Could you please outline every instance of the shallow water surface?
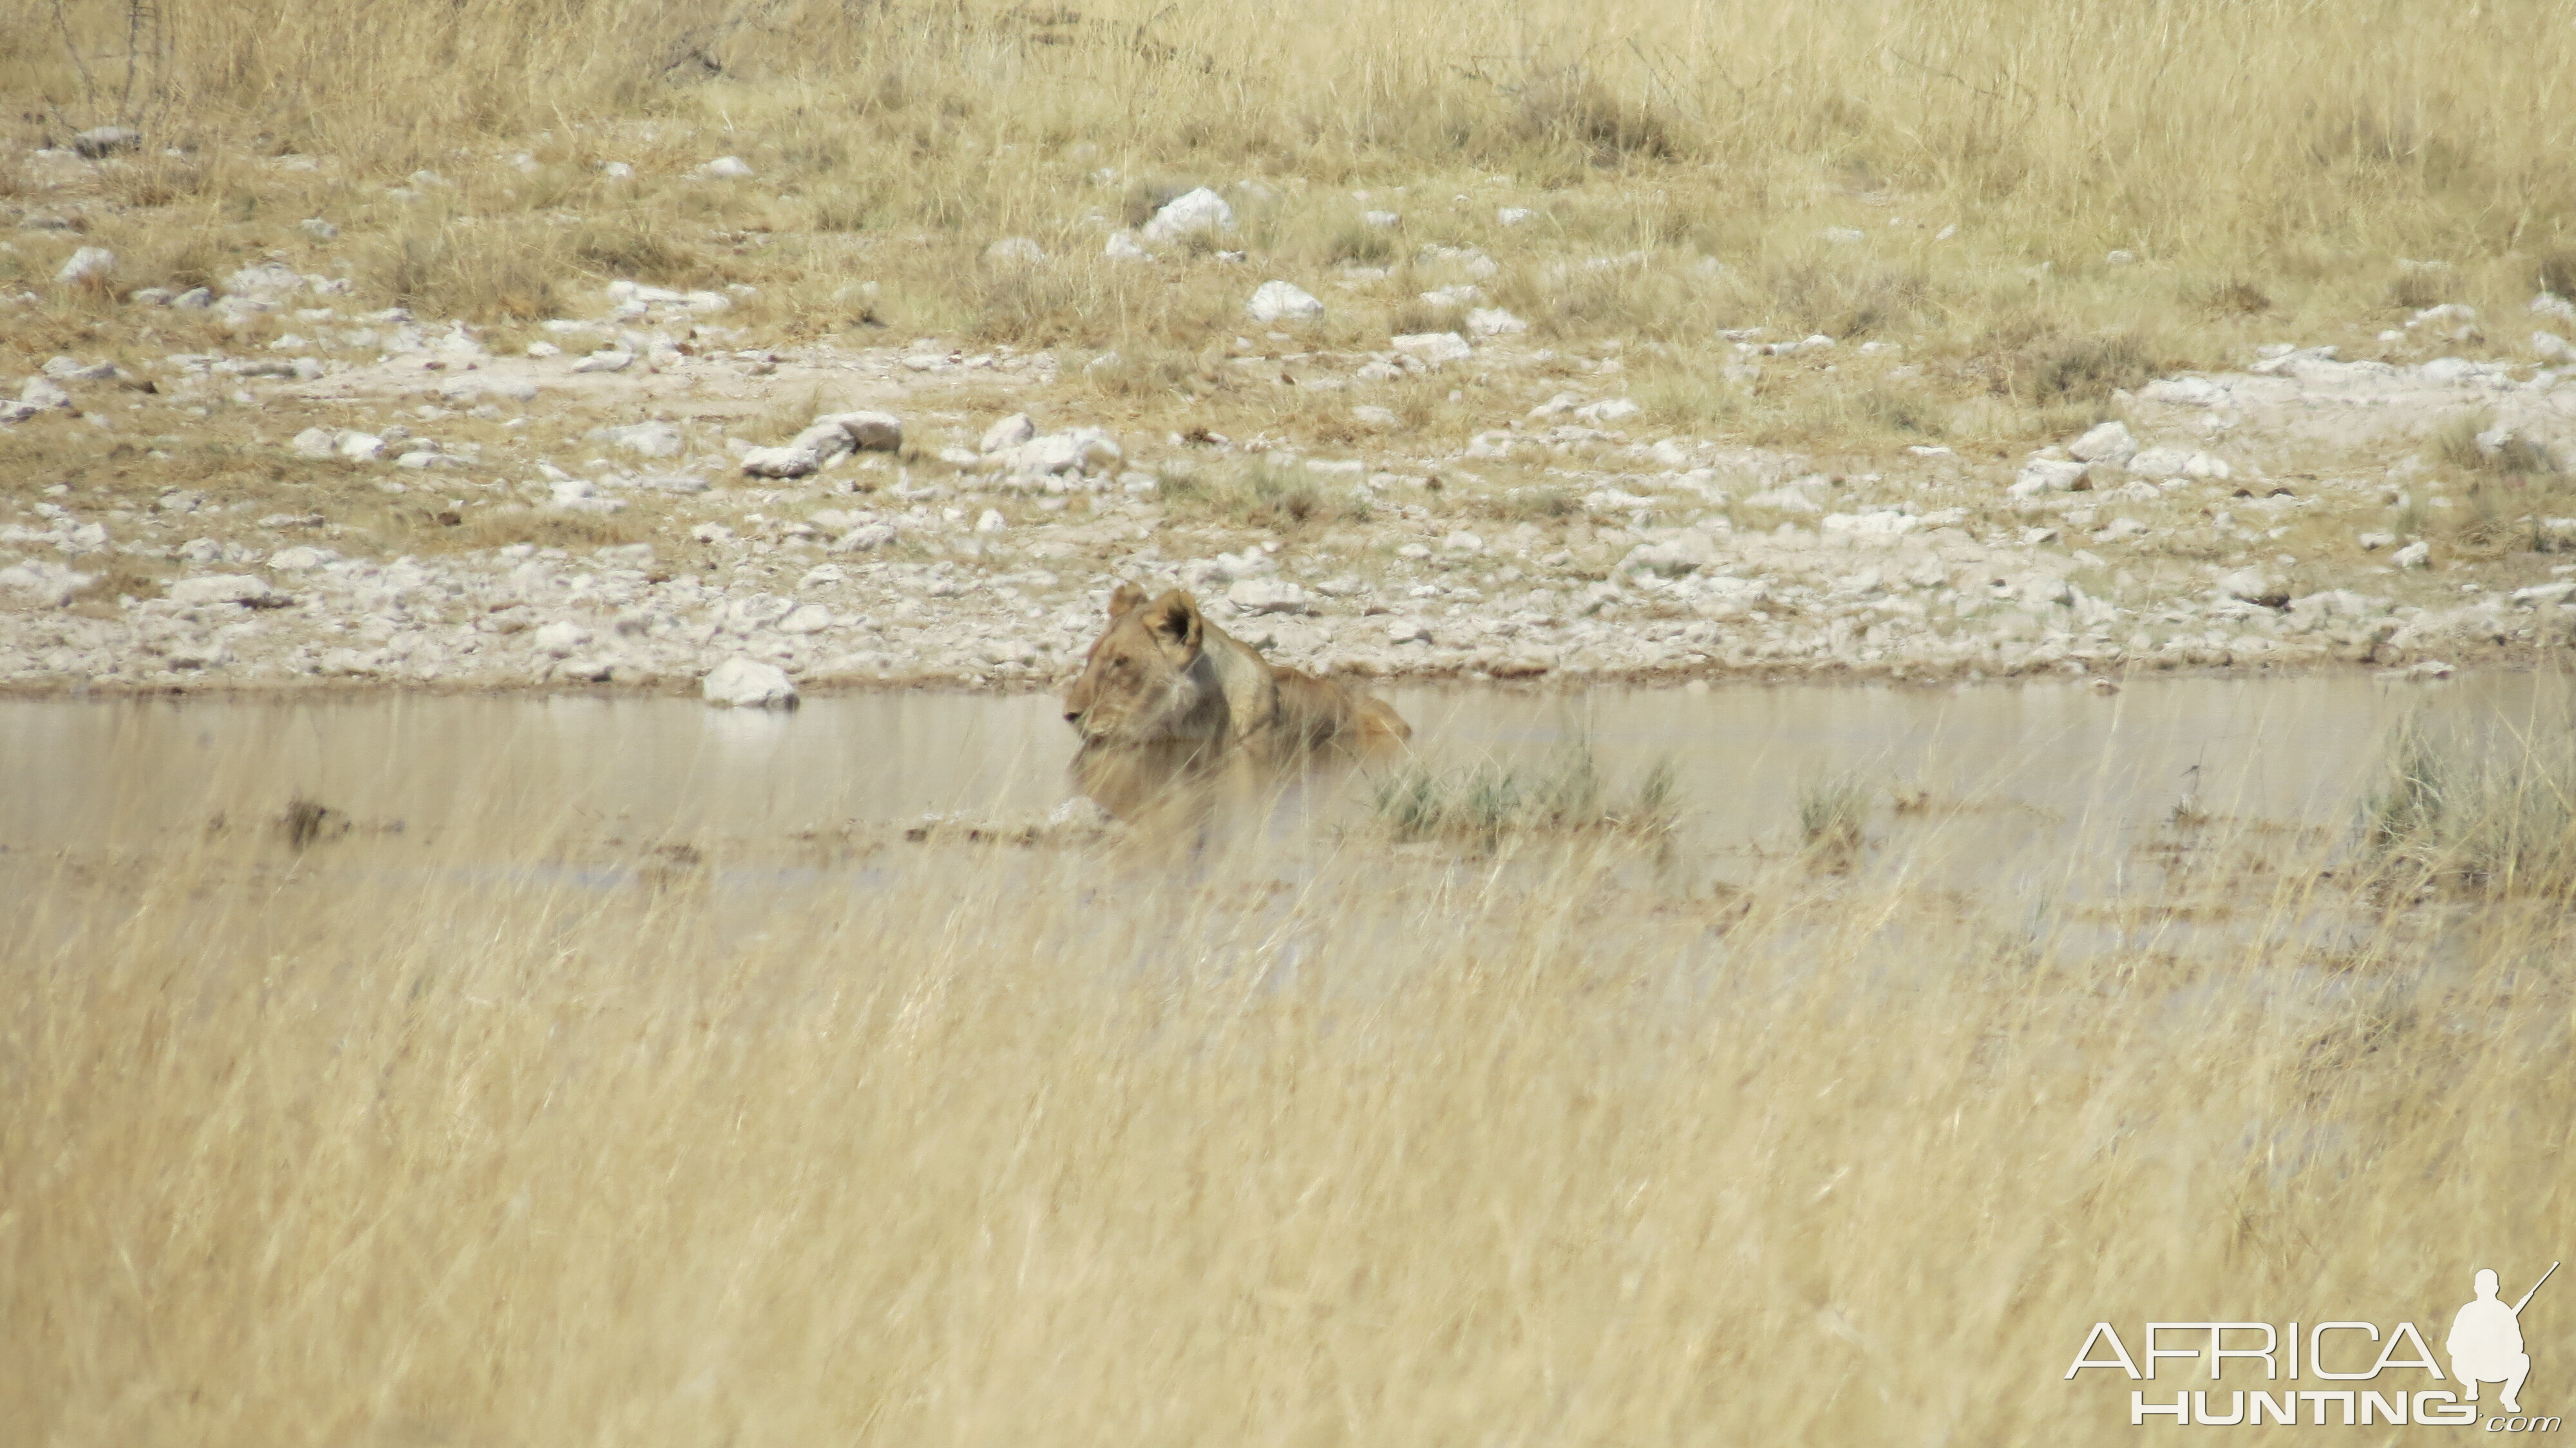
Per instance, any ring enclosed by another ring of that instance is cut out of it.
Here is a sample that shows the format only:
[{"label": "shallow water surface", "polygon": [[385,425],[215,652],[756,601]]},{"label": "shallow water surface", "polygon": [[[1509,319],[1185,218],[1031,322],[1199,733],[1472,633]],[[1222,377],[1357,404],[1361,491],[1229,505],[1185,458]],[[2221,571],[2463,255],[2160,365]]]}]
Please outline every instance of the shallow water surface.
[{"label": "shallow water surface", "polygon": [[[628,841],[757,841],[942,814],[1026,820],[1064,801],[1072,739],[1053,697],[891,692],[816,698],[794,713],[719,710],[687,698],[23,699],[0,701],[0,843],[15,849],[142,847],[202,833],[212,820],[274,821],[294,798],[320,801],[369,832],[479,840],[500,860],[580,835]],[[2494,675],[2429,685],[2341,675],[2275,680],[2157,678],[2104,695],[2080,682],[1941,689],[1794,686],[1532,692],[1458,687],[1385,690],[1416,729],[1417,764],[1443,770],[1492,759],[1540,768],[1581,742],[1616,791],[1662,760],[1675,770],[1682,839],[1713,860],[1748,859],[1794,844],[1797,800],[1823,780],[1849,776],[1873,790],[1873,836],[1931,847],[1904,852],[1990,886],[2074,864],[2123,853],[2189,801],[2222,822],[2340,830],[2370,787],[2389,731],[2412,714],[2504,729],[2565,716],[2569,682],[2556,676]],[[1304,780],[1297,817],[1353,823],[1366,817],[1366,772],[1341,771]]]}]

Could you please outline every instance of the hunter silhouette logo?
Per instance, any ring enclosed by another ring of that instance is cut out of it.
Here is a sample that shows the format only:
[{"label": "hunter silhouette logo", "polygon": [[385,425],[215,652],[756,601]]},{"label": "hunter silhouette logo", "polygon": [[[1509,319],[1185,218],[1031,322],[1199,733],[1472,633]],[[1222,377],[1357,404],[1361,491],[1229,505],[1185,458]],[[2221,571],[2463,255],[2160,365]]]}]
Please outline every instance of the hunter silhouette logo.
[{"label": "hunter silhouette logo", "polygon": [[2555,1263],[2518,1302],[2508,1308],[2498,1297],[2498,1274],[2490,1268],[2477,1271],[2474,1281],[2476,1299],[2460,1307],[2445,1343],[2457,1377],[2464,1384],[2466,1402],[2478,1402],[2481,1382],[2501,1382],[2500,1405],[2509,1413],[2520,1413],[2518,1395],[2531,1369],[2519,1325],[2520,1313],[2559,1265]]},{"label": "hunter silhouette logo", "polygon": [[[2456,1309],[2438,1359],[2425,1331],[2404,1320],[2386,1328],[2368,1320],[2146,1322],[2142,1336],[2125,1340],[2110,1322],[2096,1322],[2063,1376],[2070,1381],[2089,1368],[2114,1371],[2135,1382],[2198,1376],[2212,1387],[2175,1392],[2168,1401],[2146,1389],[2129,1391],[2130,1424],[2162,1420],[2178,1426],[2247,1424],[2483,1426],[2488,1432],[2556,1432],[2563,1419],[2522,1412],[2521,1395],[2533,1367],[2522,1315],[2560,1264],[2553,1262],[2516,1301],[2503,1299],[2498,1271],[2482,1268],[2473,1273],[2473,1299]],[[2481,1390],[2495,1384],[2494,1415],[2486,1415]],[[2230,1365],[2238,1372],[2234,1386],[2218,1387]],[[2189,1368],[2167,1362],[2190,1358]]]}]

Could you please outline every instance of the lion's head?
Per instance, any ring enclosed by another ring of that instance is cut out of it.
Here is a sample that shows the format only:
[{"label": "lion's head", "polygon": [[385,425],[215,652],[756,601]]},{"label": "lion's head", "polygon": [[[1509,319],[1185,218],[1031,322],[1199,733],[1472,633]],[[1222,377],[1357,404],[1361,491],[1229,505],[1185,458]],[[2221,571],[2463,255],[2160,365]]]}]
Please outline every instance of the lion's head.
[{"label": "lion's head", "polygon": [[1065,716],[1089,745],[1147,745],[1212,739],[1224,733],[1227,703],[1217,677],[1202,662],[1206,626],[1192,595],[1176,588],[1149,602],[1142,590],[1122,581],[1111,595],[1108,626],[1092,647],[1083,670],[1064,696]]}]

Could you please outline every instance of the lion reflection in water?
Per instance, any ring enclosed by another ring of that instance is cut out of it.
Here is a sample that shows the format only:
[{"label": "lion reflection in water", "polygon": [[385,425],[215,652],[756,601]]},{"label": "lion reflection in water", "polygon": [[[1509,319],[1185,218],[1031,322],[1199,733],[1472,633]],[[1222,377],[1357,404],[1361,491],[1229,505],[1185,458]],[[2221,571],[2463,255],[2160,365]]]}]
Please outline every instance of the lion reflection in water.
[{"label": "lion reflection in water", "polygon": [[1150,600],[1140,588],[1121,582],[1110,598],[1108,624],[1064,698],[1065,717],[1082,738],[1071,772],[1079,789],[1123,818],[1132,819],[1183,782],[1214,780],[1230,770],[1247,767],[1277,771],[1324,756],[1362,756],[1395,750],[1411,735],[1410,726],[1383,702],[1330,679],[1278,667],[1207,620],[1192,595],[1176,588]]}]

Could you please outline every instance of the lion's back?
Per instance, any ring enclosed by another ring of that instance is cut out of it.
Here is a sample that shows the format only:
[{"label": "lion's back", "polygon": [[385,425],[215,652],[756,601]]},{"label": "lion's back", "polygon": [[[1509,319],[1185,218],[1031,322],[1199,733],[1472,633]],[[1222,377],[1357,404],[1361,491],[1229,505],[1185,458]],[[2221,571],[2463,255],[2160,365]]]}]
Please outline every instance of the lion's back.
[{"label": "lion's back", "polygon": [[1411,727],[1384,702],[1335,680],[1316,677],[1294,669],[1274,668],[1279,726],[1285,737],[1311,747],[1338,744],[1362,746],[1403,741],[1410,737]]}]

